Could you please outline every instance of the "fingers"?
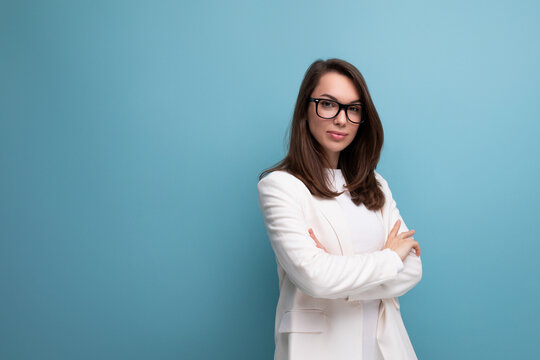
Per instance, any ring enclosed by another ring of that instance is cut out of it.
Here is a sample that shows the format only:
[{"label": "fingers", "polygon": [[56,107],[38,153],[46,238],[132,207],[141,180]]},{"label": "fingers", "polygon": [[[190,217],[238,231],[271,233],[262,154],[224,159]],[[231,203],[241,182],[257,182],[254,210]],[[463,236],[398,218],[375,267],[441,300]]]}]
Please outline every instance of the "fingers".
[{"label": "fingers", "polygon": [[326,248],[319,242],[314,233],[311,227],[310,229],[309,227],[308,232],[310,236],[315,242],[317,247],[327,252]]},{"label": "fingers", "polygon": [[414,249],[415,251],[416,256],[420,256],[420,247],[418,242],[413,239],[415,238],[410,238],[406,240],[409,240],[411,245],[411,249]]},{"label": "fingers", "polygon": [[415,231],[413,228],[412,230],[408,230],[410,231],[400,233],[398,236],[404,239],[405,238],[407,238],[411,236],[415,233]]},{"label": "fingers", "polygon": [[414,248],[416,253],[416,256],[420,256],[420,248],[418,242],[415,241],[412,248]]},{"label": "fingers", "polygon": [[399,218],[394,225],[390,232],[389,237],[399,237],[402,239],[408,238],[408,237],[412,236],[415,232],[415,230],[413,229],[406,232],[403,232],[398,235],[397,233],[399,230],[401,224],[401,220]]},{"label": "fingers", "polygon": [[397,235],[398,229],[399,231],[400,224],[401,222],[399,218],[394,225],[390,232],[390,237],[396,237]]},{"label": "fingers", "polygon": [[[407,244],[407,246],[410,246],[410,248],[409,252],[411,252],[413,248],[416,255],[416,256],[420,256],[420,247],[418,242],[413,239],[415,238],[411,237],[404,237],[400,240]],[[415,231],[413,230],[406,232],[400,234],[400,236],[406,234],[408,234]]]},{"label": "fingers", "polygon": [[308,232],[310,236],[315,242],[317,245],[318,248],[320,246],[320,244],[313,231],[311,227],[310,229],[309,227]]},{"label": "fingers", "polygon": [[401,224],[401,219],[398,219],[389,233],[387,242],[385,244],[384,248],[388,247],[392,249],[405,245],[405,246],[409,247],[409,253],[413,248],[417,256],[420,256],[420,248],[419,243],[415,241],[412,235],[416,233],[414,229],[398,234],[399,229]]}]

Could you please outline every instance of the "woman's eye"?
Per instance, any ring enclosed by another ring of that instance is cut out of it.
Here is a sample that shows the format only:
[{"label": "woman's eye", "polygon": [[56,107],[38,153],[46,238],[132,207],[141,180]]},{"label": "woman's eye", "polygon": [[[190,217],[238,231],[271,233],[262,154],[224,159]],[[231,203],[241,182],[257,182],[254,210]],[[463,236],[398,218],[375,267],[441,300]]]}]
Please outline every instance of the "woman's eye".
[{"label": "woman's eye", "polygon": [[329,108],[335,106],[333,102],[327,101],[321,101],[321,103],[320,104],[324,107]]},{"label": "woman's eye", "polygon": [[358,113],[361,111],[361,107],[359,106],[350,106],[349,109],[351,112]]}]

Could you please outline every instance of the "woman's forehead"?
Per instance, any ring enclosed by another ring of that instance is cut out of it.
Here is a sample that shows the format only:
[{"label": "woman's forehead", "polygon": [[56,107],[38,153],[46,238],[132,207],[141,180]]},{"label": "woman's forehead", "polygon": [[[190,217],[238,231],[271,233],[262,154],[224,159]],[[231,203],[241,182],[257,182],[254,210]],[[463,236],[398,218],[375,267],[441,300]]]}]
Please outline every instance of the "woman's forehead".
[{"label": "woman's forehead", "polygon": [[313,92],[313,96],[321,96],[324,94],[330,95],[339,101],[345,103],[356,101],[360,99],[359,94],[352,80],[345,76],[336,72],[329,72],[321,76],[318,83]]}]

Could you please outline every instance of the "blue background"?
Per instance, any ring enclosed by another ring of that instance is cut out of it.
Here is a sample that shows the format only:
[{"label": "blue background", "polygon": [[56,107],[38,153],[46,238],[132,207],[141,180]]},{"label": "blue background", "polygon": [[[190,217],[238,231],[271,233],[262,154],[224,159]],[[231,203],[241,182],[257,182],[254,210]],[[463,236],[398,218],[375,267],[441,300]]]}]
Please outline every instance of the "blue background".
[{"label": "blue background", "polygon": [[359,1],[318,2],[32,1],[1,1],[0,24],[0,359],[271,359],[273,352],[274,315],[278,292],[275,262],[258,206],[256,188],[258,173],[285,155],[284,139],[300,83],[307,67],[318,58],[340,57],[356,65],[365,77],[384,126],[386,139],[378,171],[388,180],[402,214],[422,248],[424,271],[422,282],[400,299],[404,321],[419,359],[516,359],[536,357],[540,329],[538,225],[540,170],[539,166],[540,4],[534,1],[363,2]]}]

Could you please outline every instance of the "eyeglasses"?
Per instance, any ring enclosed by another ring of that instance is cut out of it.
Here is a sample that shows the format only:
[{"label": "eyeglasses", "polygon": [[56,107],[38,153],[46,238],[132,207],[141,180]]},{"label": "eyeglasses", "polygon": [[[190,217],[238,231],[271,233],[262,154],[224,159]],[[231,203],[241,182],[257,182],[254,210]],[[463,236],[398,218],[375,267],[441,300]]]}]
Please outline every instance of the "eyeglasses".
[{"label": "eyeglasses", "polygon": [[347,119],[352,123],[359,124],[363,122],[361,117],[362,111],[362,104],[349,104],[347,105],[339,103],[337,101],[321,98],[308,98],[309,102],[315,102],[316,106],[316,112],[319,117],[326,119],[332,119],[336,117],[343,108],[346,114]]}]

